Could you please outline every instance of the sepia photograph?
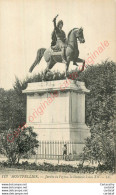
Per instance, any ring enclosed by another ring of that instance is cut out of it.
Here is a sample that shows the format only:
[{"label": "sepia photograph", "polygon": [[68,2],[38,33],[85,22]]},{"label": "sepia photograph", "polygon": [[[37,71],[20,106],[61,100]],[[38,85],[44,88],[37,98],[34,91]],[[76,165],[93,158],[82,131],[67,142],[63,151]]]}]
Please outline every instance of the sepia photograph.
[{"label": "sepia photograph", "polygon": [[59,0],[0,0],[0,183],[88,183],[114,183],[116,180],[116,150],[115,146],[116,140],[116,129],[115,125],[116,119],[116,103],[115,99],[116,73],[116,0],[67,0],[63,1]]}]

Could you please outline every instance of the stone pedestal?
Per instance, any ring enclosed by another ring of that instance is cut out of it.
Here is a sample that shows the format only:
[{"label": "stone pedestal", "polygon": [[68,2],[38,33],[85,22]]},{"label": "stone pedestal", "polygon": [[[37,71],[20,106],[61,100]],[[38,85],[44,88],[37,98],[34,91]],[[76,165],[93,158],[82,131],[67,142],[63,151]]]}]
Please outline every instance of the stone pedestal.
[{"label": "stone pedestal", "polygon": [[27,116],[26,114],[27,120],[27,124],[34,127],[34,131],[38,134],[38,140],[41,141],[45,140],[46,141],[69,141],[84,144],[85,138],[89,137],[90,136],[90,132],[88,128],[85,123],[85,93],[90,92],[86,88],[83,82],[75,81],[67,79],[68,80],[62,80],[42,82],[30,83],[29,82],[27,88],[22,92],[27,94]]},{"label": "stone pedestal", "polygon": [[22,92],[27,94],[27,124],[34,127],[35,130],[39,136],[38,135],[39,140],[63,140],[79,142],[84,140],[89,134],[89,131],[85,123],[85,93],[90,91],[85,88],[85,87],[84,83],[78,81],[76,82],[72,80],[62,80],[58,81],[53,81],[33,83],[28,83],[27,89]]}]

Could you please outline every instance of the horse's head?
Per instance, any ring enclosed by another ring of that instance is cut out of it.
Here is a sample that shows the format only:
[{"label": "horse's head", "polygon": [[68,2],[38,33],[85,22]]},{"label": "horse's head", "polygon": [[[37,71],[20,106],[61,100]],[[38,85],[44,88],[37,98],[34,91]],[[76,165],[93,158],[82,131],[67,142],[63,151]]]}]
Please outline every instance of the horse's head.
[{"label": "horse's head", "polygon": [[85,41],[83,33],[83,28],[79,28],[78,30],[78,28],[74,30],[75,35],[77,39],[78,39],[80,43],[84,43]]}]

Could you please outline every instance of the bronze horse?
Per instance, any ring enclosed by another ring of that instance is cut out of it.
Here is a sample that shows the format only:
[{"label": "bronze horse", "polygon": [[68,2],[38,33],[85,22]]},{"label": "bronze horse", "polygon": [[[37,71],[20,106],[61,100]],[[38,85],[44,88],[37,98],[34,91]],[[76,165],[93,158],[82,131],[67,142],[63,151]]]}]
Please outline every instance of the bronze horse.
[{"label": "bronze horse", "polygon": [[[67,39],[65,54],[66,58],[66,62],[67,62],[65,67],[65,75],[67,78],[67,72],[69,67],[70,61],[74,61],[76,62],[83,63],[82,68],[79,72],[84,70],[85,60],[78,58],[79,54],[77,39],[80,43],[84,43],[85,41],[83,33],[83,29],[81,28],[73,28],[69,33]],[[29,72],[32,72],[36,65],[40,62],[42,57],[44,56],[44,58],[47,63],[47,67],[44,72],[44,77],[48,71],[58,62],[62,63],[61,52],[55,52],[50,48],[48,49],[42,48],[37,51],[37,56],[34,62],[31,67],[30,66]],[[76,65],[78,66],[77,63]]]}]

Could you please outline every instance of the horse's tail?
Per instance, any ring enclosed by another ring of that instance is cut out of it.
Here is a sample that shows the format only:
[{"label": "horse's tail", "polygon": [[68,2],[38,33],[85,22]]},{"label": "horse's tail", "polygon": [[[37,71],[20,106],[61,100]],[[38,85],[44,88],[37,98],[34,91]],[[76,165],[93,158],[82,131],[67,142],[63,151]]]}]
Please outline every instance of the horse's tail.
[{"label": "horse's tail", "polygon": [[43,56],[46,49],[44,48],[42,48],[37,51],[37,56],[34,62],[31,67],[30,66],[29,72],[32,72],[36,65],[39,64],[40,60],[41,62],[41,59]]}]

